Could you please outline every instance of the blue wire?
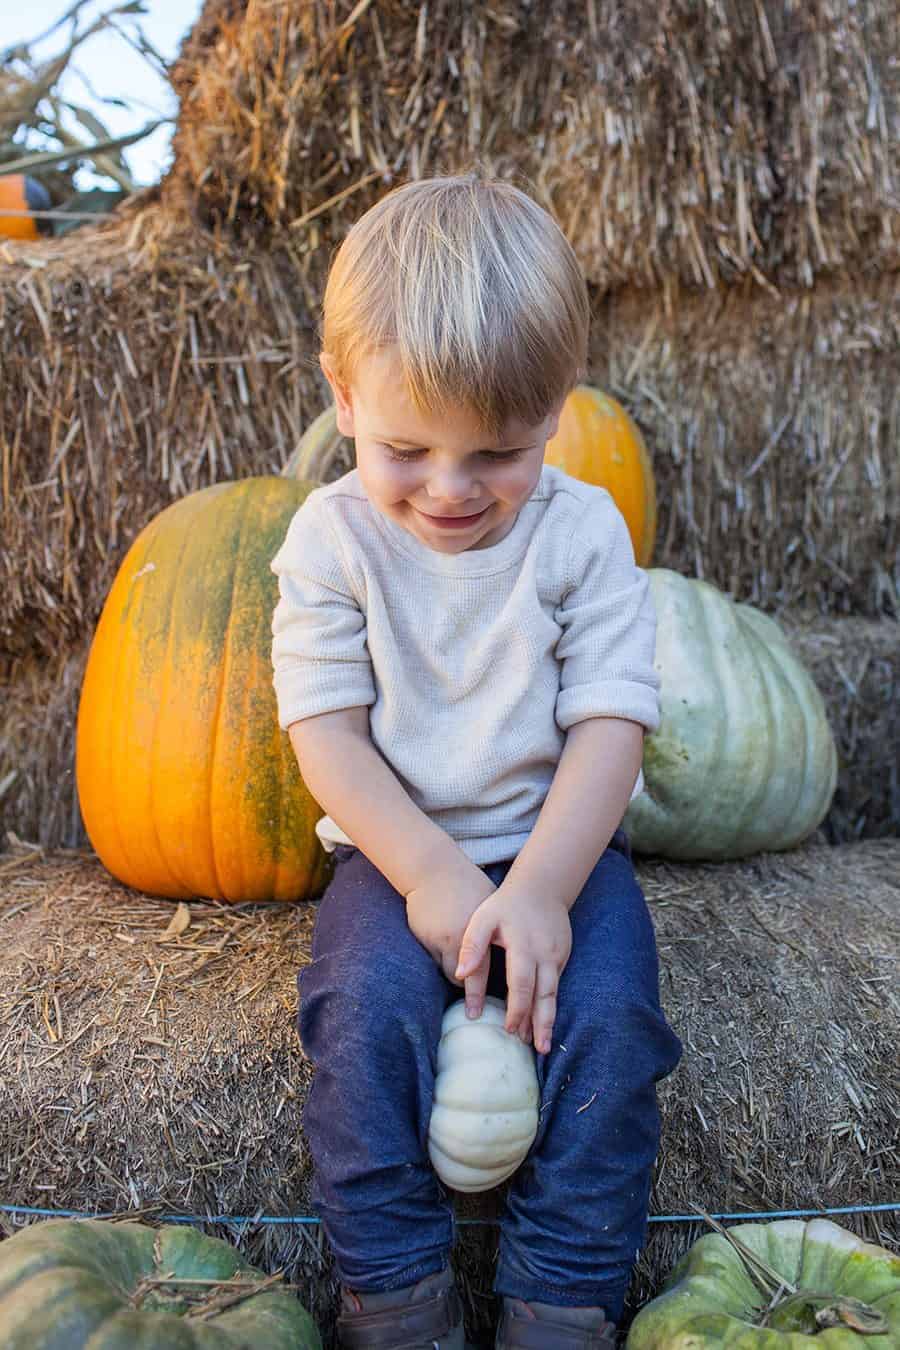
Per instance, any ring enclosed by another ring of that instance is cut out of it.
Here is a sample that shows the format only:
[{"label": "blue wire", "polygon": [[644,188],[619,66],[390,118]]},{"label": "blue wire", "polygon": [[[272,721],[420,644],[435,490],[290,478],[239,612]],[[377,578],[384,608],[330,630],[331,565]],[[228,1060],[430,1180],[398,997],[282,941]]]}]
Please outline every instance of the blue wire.
[{"label": "blue wire", "polygon": [[[322,1221],[314,1216],[276,1216],[182,1215],[165,1213],[151,1217],[165,1222],[189,1224],[284,1225],[319,1225]],[[709,1216],[717,1220],[748,1220],[786,1218],[817,1217],[835,1215],[900,1211],[900,1203],[881,1204],[818,1209],[790,1210],[714,1214]],[[127,1211],[96,1213],[72,1210],[58,1210],[2,1204],[0,1211],[12,1214],[60,1218],[109,1218],[115,1216],[121,1218]],[[650,1216],[648,1223],[699,1223],[704,1220],[701,1214]],[[498,1220],[461,1219],[456,1221],[456,1226],[493,1226]]]}]

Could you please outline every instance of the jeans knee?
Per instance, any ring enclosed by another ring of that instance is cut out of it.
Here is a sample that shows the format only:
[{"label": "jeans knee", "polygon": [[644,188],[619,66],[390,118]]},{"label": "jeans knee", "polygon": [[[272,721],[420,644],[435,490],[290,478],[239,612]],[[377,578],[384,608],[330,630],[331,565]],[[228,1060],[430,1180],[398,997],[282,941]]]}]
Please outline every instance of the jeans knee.
[{"label": "jeans knee", "polygon": [[446,995],[444,978],[429,955],[422,948],[422,959],[411,961],[380,957],[372,953],[351,949],[321,957],[299,972],[298,1028],[304,1049],[311,1061],[325,1053],[345,1059],[381,1060],[411,1042],[418,1047],[437,1043]]}]

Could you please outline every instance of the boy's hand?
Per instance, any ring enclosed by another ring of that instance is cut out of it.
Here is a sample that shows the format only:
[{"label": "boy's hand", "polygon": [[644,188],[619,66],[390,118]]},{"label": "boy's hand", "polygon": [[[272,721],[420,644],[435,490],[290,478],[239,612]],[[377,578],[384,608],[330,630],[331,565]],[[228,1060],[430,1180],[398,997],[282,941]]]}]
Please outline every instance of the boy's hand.
[{"label": "boy's hand", "polygon": [[[473,863],[445,873],[439,871],[424,884],[410,891],[406,897],[407,918],[411,931],[432,956],[447,978],[459,986],[463,981],[455,975],[462,936],[474,912],[497,889],[486,874]],[[488,946],[478,967],[486,985],[489,968],[490,951]]]},{"label": "boy's hand", "polygon": [[528,1043],[532,1038],[538,1053],[549,1053],[556,1012],[556,998],[559,979],[571,953],[572,937],[568,907],[561,902],[505,886],[502,882],[500,887],[477,908],[464,932],[455,977],[464,981],[467,1011],[477,1016],[483,1005],[487,976],[486,958],[492,943],[505,948],[508,992],[505,1029]]}]

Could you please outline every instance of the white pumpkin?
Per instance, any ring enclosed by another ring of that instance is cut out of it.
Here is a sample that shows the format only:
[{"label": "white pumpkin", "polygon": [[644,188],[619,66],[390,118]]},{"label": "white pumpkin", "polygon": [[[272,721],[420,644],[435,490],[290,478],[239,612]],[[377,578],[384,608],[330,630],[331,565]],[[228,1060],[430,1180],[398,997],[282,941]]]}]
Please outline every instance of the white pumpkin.
[{"label": "white pumpkin", "polygon": [[648,570],[657,616],[656,669],[660,677],[661,724],[645,741],[643,759],[645,791],[630,804],[623,823],[635,851],[681,860],[720,860],[792,848],[817,827],[826,814],[836,786],[837,756],[822,697],[810,676],[793,652],[777,622],[749,605],[737,603],[709,583],[684,577],[667,569]]},{"label": "white pumpkin", "polygon": [[439,1178],[451,1189],[467,1192],[483,1191],[499,1184],[513,1173],[525,1157],[537,1132],[539,1091],[533,1048],[505,1030],[506,1005],[500,1000],[488,995],[479,1019],[467,1019],[464,999],[453,1003],[444,1015],[438,1051],[433,1103],[428,1136],[429,1155]]}]

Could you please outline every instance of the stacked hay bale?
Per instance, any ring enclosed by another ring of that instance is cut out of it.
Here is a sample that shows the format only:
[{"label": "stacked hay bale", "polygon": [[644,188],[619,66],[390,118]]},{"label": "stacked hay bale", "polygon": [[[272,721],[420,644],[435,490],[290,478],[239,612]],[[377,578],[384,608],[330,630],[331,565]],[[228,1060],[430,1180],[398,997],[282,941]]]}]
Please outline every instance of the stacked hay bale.
[{"label": "stacked hay bale", "polygon": [[[316,363],[317,309],[331,252],[351,222],[396,181],[478,164],[525,186],[556,213],[587,273],[594,311],[589,377],[625,403],[646,435],[658,481],[659,539],[654,564],[702,577],[781,618],[826,696],[843,763],[824,837],[845,847],[715,868],[641,866],[659,926],[668,1011],[686,1039],[687,1061],[665,1094],[666,1132],[653,1208],[656,1212],[878,1202],[893,1147],[886,1083],[897,1020],[882,996],[891,874],[900,817],[897,771],[900,586],[900,338],[896,196],[898,33],[890,9],[868,0],[768,0],[621,8],[608,0],[480,5],[209,0],[173,75],[182,103],[172,173],[106,223],[65,240],[3,248],[0,278],[0,481],[3,545],[0,561],[0,829],[43,845],[83,844],[71,765],[77,697],[93,625],[123,555],[143,524],[173,498],[219,479],[279,471],[327,397]],[[264,996],[240,963],[215,964],[208,1009],[199,1006],[196,936],[155,949],[165,905],[128,896],[84,861],[29,873],[12,853],[6,874],[7,989],[29,991],[2,1012],[8,1061],[32,1094],[0,1115],[11,1123],[4,1193],[30,1205],[126,1207],[159,1198],[175,1208],[294,1212],[305,1203],[306,1163],[298,1130],[306,1073],[289,1024],[296,953],[269,952],[280,978]],[[198,913],[237,958],[240,924],[263,925],[275,946],[302,941],[307,912]],[[650,1289],[688,1234],[677,1228],[655,1231],[635,1296]],[[90,934],[118,928],[122,985],[90,953]],[[245,1227],[235,1237],[281,1262],[281,1230]],[[470,1289],[484,1290],[491,1235],[470,1241]],[[291,1257],[323,1275],[322,1248],[295,1229]],[[53,988],[35,971],[51,930]],[[332,1307],[321,1289],[308,1306]]]},{"label": "stacked hay bale", "polygon": [[[318,1227],[254,1223],[256,1217],[309,1214],[310,1163],[302,1133],[302,1108],[311,1075],[294,1033],[295,971],[309,956],[314,908],[306,905],[230,906],[196,903],[180,908],[133,892],[113,881],[94,857],[63,853],[42,860],[24,850],[9,855],[0,873],[0,1122],[0,1202],[43,1207],[232,1216],[244,1221],[212,1224],[208,1230],[238,1243],[249,1259],[300,1283],[300,1298],[327,1331],[333,1326],[336,1287],[328,1248]],[[651,1210],[657,1216],[768,1210],[885,1203],[896,1171],[898,1096],[895,1067],[900,1011],[888,992],[898,950],[897,899],[900,840],[869,840],[835,849],[821,845],[729,864],[686,866],[645,860],[637,869],[655,917],[661,959],[663,1000],[686,1045],[682,1066],[662,1087],[663,1138]],[[498,1229],[485,1224],[461,1227],[455,1253],[472,1337],[487,1333],[492,1315],[491,1276]],[[657,1289],[660,1277],[704,1225],[655,1223],[631,1289],[632,1309]],[[900,1242],[897,1215],[873,1212],[838,1219],[872,1241]],[[491,1219],[499,1213],[503,1188],[459,1205],[460,1218]]]},{"label": "stacked hay bale", "polygon": [[[390,185],[410,174],[454,171],[473,161],[524,184],[556,212],[583,263],[595,303],[590,376],[629,406],[652,448],[660,502],[657,564],[703,577],[772,612],[880,618],[900,613],[897,521],[900,496],[896,190],[897,32],[882,6],[844,1],[696,8],[685,1],[623,17],[612,3],[491,6],[268,4],[209,0],[173,75],[182,100],[174,167],[162,188],[132,200],[112,223],[60,242],[6,248],[0,288],[0,443],[4,549],[0,559],[0,804],[4,828],[44,843],[82,843],[71,775],[40,767],[58,758],[76,710],[77,666],[61,655],[85,648],[119,562],[139,528],[174,497],[223,477],[278,471],[327,397],[315,361],[317,308],[331,251],[351,221]],[[896,801],[881,791],[864,816],[829,826],[835,839],[897,829]],[[38,686],[40,705],[61,711],[23,745],[20,731]],[[842,772],[853,776],[868,757],[864,730]],[[848,654],[859,633],[846,629]]]}]

